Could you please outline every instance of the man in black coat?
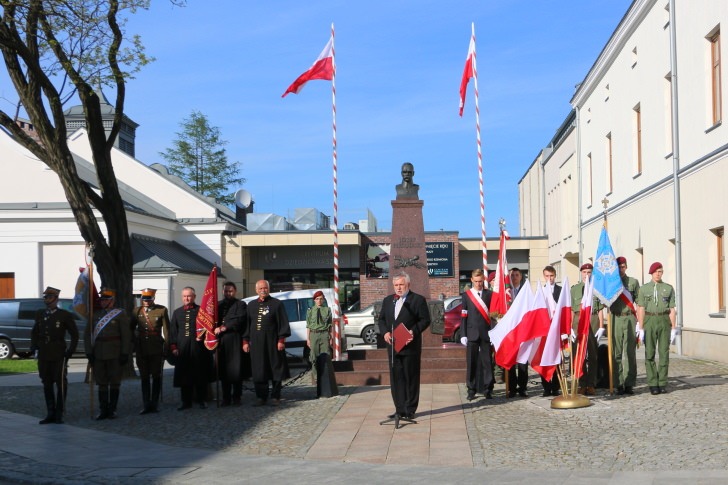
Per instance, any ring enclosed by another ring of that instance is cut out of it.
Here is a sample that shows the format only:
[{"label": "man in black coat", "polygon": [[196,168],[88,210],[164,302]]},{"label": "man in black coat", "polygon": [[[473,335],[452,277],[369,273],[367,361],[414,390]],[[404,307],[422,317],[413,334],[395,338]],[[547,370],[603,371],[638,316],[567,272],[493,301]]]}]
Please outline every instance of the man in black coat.
[{"label": "man in black coat", "polygon": [[207,387],[213,377],[213,360],[212,353],[205,347],[204,342],[196,340],[196,319],[200,307],[195,302],[196,295],[194,289],[186,286],[182,291],[183,306],[173,312],[170,322],[170,349],[176,361],[173,381],[174,387],[181,388],[181,397],[182,403],[178,410],[184,410],[192,407],[193,391],[197,402],[202,409],[206,408],[205,400],[207,393]]},{"label": "man in black coat", "polygon": [[250,377],[250,359],[247,353],[242,352],[241,339],[246,319],[247,304],[236,297],[236,284],[228,280],[223,286],[224,299],[218,302],[218,322],[214,332],[219,341],[216,353],[218,374],[222,384],[222,407],[230,406],[231,403],[237,406],[241,404],[243,378]]},{"label": "man in black coat", "polygon": [[[558,302],[562,287],[555,283],[556,271],[554,267],[548,264],[543,270],[543,274],[545,282],[545,292],[552,295],[554,302]],[[555,371],[551,381],[547,381],[541,376],[541,381],[543,389],[543,397],[559,395],[559,382],[557,373]],[[550,308],[555,308],[555,306],[550,306]],[[553,311],[551,315],[553,319]]]},{"label": "man in black coat", "polygon": [[269,395],[269,381],[272,381],[271,404],[279,405],[281,396],[282,380],[287,377],[288,371],[285,350],[285,339],[291,335],[290,325],[286,311],[281,301],[269,295],[270,286],[267,280],[261,280],[256,283],[257,299],[250,302],[247,309],[247,324],[243,334],[243,352],[250,352],[252,377],[254,383],[257,399],[253,406],[261,406],[267,402]]},{"label": "man in black coat", "polygon": [[[429,310],[425,298],[409,290],[410,286],[410,277],[407,273],[403,272],[393,277],[393,284],[395,293],[384,298],[378,322],[379,329],[389,347],[388,353],[390,366],[390,384],[396,415],[406,419],[413,419],[419,402],[421,356],[422,346],[422,334],[430,324]],[[400,323],[404,324],[409,333],[407,344],[398,352],[394,352],[392,332],[398,327]]]},{"label": "man in black coat", "polygon": [[489,332],[491,323],[489,313],[489,306],[491,302],[492,292],[484,288],[485,282],[485,277],[482,269],[474,269],[471,275],[472,288],[462,294],[461,327],[463,336],[462,341],[467,347],[466,358],[467,364],[466,383],[468,392],[467,396],[468,400],[473,400],[478,389],[484,389],[486,399],[492,399],[492,390],[494,386],[493,369]]}]

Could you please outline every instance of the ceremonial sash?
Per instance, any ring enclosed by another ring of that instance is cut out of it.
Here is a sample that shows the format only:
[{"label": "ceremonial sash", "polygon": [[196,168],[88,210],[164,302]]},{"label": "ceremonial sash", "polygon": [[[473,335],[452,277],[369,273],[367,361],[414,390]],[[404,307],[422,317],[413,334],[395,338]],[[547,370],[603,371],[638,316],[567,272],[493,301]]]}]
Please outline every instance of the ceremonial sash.
[{"label": "ceremonial sash", "polygon": [[94,343],[98,335],[112,319],[121,313],[122,309],[114,309],[109,311],[106,315],[99,320],[96,325],[92,337],[92,344]]},{"label": "ceremonial sash", "polygon": [[485,303],[481,298],[477,296],[477,290],[472,289],[465,293],[478,310],[488,324],[489,325],[491,324],[491,320],[489,316],[489,312],[488,308]]},{"label": "ceremonial sash", "polygon": [[627,290],[626,286],[623,291],[619,296],[619,297],[631,310],[634,315],[636,315],[636,310],[634,306],[634,304],[631,293]]}]

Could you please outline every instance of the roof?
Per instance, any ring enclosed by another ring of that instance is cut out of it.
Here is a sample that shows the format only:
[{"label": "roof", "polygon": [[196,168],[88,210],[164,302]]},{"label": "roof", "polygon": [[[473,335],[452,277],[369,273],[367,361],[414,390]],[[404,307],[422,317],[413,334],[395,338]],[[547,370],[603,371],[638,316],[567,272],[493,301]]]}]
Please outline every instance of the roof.
[{"label": "roof", "polygon": [[131,235],[131,246],[133,262],[133,272],[168,272],[172,271],[199,274],[209,274],[214,264],[206,260],[178,243],[174,242],[136,234]]}]

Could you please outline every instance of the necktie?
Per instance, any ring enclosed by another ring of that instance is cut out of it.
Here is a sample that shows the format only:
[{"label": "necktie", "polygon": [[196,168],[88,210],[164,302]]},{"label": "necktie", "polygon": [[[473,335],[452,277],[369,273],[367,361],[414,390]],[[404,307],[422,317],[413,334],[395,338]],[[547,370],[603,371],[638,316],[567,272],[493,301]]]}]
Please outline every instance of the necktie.
[{"label": "necktie", "polygon": [[478,291],[478,297],[481,298],[482,298],[482,295],[480,291]]},{"label": "necktie", "polygon": [[317,310],[317,323],[321,323],[322,321],[321,310],[319,307]]},{"label": "necktie", "polygon": [[395,304],[395,319],[398,318],[400,312],[403,304],[403,298],[398,298]]}]

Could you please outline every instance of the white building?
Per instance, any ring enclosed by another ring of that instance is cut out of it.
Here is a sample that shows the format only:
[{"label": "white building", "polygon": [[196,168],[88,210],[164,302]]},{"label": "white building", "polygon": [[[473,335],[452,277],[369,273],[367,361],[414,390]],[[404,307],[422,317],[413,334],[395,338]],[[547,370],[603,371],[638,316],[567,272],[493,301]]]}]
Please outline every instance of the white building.
[{"label": "white building", "polygon": [[[723,350],[728,343],[728,327],[725,316],[726,288],[724,227],[728,221],[728,127],[724,127],[726,80],[721,71],[727,51],[721,44],[721,26],[728,28],[728,3],[724,0],[676,1],[672,17],[669,0],[635,0],[570,100],[575,111],[574,166],[566,158],[572,149],[562,146],[560,161],[550,166],[559,149],[544,158],[545,164],[534,164],[521,181],[543,177],[542,194],[531,184],[519,184],[522,206],[522,219],[543,218],[550,248],[564,248],[549,254],[552,264],[568,261],[572,270],[580,262],[593,259],[603,221],[603,200],[608,200],[608,229],[614,251],[628,259],[628,273],[643,283],[650,280],[647,270],[652,262],[661,261],[665,268],[664,280],[677,288],[678,318],[684,329],[677,349],[686,355],[724,361],[728,358]],[[675,54],[671,56],[671,32],[674,36]],[[576,231],[570,228],[576,207]],[[578,262],[573,257],[575,247],[581,250]],[[567,183],[569,176],[579,184]],[[563,166],[562,174],[552,177]],[[543,204],[531,203],[535,197]]]}]

